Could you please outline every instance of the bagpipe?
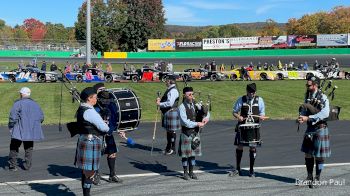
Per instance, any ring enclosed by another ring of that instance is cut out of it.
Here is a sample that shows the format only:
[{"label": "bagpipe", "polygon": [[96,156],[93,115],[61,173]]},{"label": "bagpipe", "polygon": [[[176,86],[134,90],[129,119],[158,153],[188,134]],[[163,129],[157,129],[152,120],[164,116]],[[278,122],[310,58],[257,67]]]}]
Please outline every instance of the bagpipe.
[{"label": "bagpipe", "polygon": [[[318,90],[317,91],[315,97],[313,97],[311,92],[307,91],[305,94],[305,103],[301,104],[299,108],[299,116],[301,115],[305,115],[307,116],[316,114],[320,112],[325,106],[325,102],[322,98],[323,94],[327,96],[327,98],[331,98],[329,100],[329,117],[324,121],[332,121],[339,120],[339,116],[341,107],[332,105],[331,106],[330,101],[333,101],[335,97],[335,92],[338,88],[337,86],[332,84],[332,80],[329,80],[326,86],[325,87],[326,82],[325,78],[321,83]],[[299,131],[299,126],[298,129]]]},{"label": "bagpipe", "polygon": [[[198,95],[198,101],[194,100],[194,104],[196,113],[196,122],[202,122],[204,118],[205,117],[207,116],[209,111],[211,111],[212,108],[211,107],[212,103],[211,98],[211,94],[208,94],[207,96],[207,100],[205,101],[202,100],[201,93],[200,91],[196,91],[193,93]],[[193,135],[191,143],[191,147],[194,151],[195,150],[199,147],[201,141],[200,140],[200,134],[202,130],[203,129],[198,127],[193,134]]]}]

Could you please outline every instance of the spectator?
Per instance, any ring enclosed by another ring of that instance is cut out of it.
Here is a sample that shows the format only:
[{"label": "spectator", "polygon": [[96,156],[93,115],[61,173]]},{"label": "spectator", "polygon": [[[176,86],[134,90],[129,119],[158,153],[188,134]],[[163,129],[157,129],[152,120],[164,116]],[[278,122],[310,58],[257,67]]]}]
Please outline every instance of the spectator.
[{"label": "spectator", "polygon": [[75,62],[73,67],[73,71],[77,71],[81,68],[80,67],[79,63]]},{"label": "spectator", "polygon": [[129,69],[126,61],[123,66],[124,71],[127,71]]},{"label": "spectator", "polygon": [[223,63],[220,67],[220,71],[223,72],[225,71],[225,65]]},{"label": "spectator", "polygon": [[47,68],[46,61],[43,61],[41,68],[42,71],[46,71],[46,66]]},{"label": "spectator", "polygon": [[50,71],[56,71],[58,69],[57,66],[54,61],[53,61],[50,67]]},{"label": "spectator", "polygon": [[257,70],[260,70],[258,71],[262,70],[262,67],[261,62],[258,62],[257,66]]},{"label": "spectator", "polygon": [[22,59],[21,61],[18,65],[18,69],[21,73],[22,69],[24,69],[25,65],[24,67],[24,62]]},{"label": "spectator", "polygon": [[234,62],[231,62],[231,66],[230,69],[233,70],[235,69],[235,65]]},{"label": "spectator", "polygon": [[82,68],[82,72],[85,73],[88,69],[89,65],[88,67],[87,63],[84,63],[83,67]]},{"label": "spectator", "polygon": [[307,71],[309,68],[308,64],[306,63],[308,62],[305,62],[303,68],[303,69]]},{"label": "spectator", "polygon": [[263,66],[263,68],[266,72],[269,68],[268,63],[266,61]]},{"label": "spectator", "polygon": [[41,124],[44,119],[44,115],[39,105],[35,101],[30,98],[31,91],[28,87],[24,87],[19,91],[20,95],[20,99],[15,102],[10,112],[10,114],[8,126],[10,130],[11,136],[10,150],[9,157],[9,171],[17,171],[17,156],[21,145],[23,142],[25,153],[25,160],[24,169],[29,170],[32,165],[32,156],[34,141],[39,141],[44,139]]},{"label": "spectator", "polygon": [[108,63],[106,67],[106,71],[107,73],[111,73],[112,72],[112,68],[111,63]]},{"label": "spectator", "polygon": [[71,66],[70,62],[67,66],[66,64],[65,73],[70,73],[72,69]]},{"label": "spectator", "polygon": [[168,72],[173,72],[173,64],[170,62],[168,62],[167,69]]}]

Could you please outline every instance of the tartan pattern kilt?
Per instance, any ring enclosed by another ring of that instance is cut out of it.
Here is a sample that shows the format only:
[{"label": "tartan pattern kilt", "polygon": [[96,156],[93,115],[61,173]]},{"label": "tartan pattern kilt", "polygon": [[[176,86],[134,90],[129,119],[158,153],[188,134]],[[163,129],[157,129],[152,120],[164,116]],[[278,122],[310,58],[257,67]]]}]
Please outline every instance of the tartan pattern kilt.
[{"label": "tartan pattern kilt", "polygon": [[162,127],[163,127],[168,131],[177,131],[181,130],[181,126],[179,114],[176,108],[168,111],[163,115],[162,120]]},{"label": "tartan pattern kilt", "polygon": [[78,139],[76,151],[75,160],[74,165],[79,168],[85,170],[98,170],[99,168],[101,155],[102,145],[102,141],[99,137],[95,136],[90,140],[89,141],[88,136],[89,135],[85,134],[80,136]]},{"label": "tartan pattern kilt", "polygon": [[119,150],[116,144],[115,139],[113,135],[113,134],[109,135],[105,135],[104,139],[105,145],[106,146],[102,154],[111,154],[119,152]]},{"label": "tartan pattern kilt", "polygon": [[304,139],[302,144],[301,151],[305,153],[310,154],[316,157],[320,157],[325,158],[330,157],[331,153],[330,144],[330,139],[328,131],[328,126],[324,128],[318,129],[314,132],[305,132]]},{"label": "tartan pattern kilt", "polygon": [[178,155],[183,158],[187,158],[196,156],[200,156],[202,155],[201,150],[201,142],[199,146],[196,150],[192,150],[191,146],[191,142],[193,137],[193,135],[190,135],[189,137],[183,133],[181,133],[180,136],[178,152]]}]

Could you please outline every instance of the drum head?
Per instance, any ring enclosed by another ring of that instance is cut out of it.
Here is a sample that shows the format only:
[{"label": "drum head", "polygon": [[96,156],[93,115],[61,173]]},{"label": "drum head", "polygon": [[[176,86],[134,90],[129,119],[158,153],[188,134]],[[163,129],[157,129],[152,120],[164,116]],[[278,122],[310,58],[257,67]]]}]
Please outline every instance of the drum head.
[{"label": "drum head", "polygon": [[136,129],[139,124],[141,117],[141,110],[138,98],[134,92],[129,89],[108,89],[103,91],[98,94],[99,102],[107,106],[111,113],[110,122],[109,120],[110,126],[116,126],[115,131],[130,131]]},{"label": "drum head", "polygon": [[113,96],[115,97],[114,102],[118,105],[119,111],[119,117],[118,131],[130,131],[136,129],[139,124],[141,117],[141,109],[138,97],[136,95],[132,90],[128,89],[111,89],[112,91]]}]

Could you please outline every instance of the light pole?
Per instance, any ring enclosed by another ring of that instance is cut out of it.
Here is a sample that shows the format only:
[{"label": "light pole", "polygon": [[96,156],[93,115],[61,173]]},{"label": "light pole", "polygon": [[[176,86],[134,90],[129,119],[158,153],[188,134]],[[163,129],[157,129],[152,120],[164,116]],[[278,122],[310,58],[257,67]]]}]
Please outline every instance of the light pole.
[{"label": "light pole", "polygon": [[87,65],[90,65],[91,63],[91,13],[91,4],[90,0],[87,0],[87,4],[86,21],[86,61]]}]

